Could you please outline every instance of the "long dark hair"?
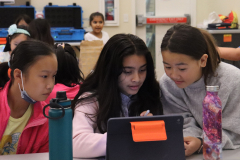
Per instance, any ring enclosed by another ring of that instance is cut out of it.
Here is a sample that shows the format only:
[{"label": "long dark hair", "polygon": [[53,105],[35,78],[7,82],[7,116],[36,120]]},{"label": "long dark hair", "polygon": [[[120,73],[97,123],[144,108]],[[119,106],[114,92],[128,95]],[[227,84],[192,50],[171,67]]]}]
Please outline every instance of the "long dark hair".
[{"label": "long dark hair", "polygon": [[161,47],[161,51],[165,51],[168,50],[171,52],[183,54],[187,55],[195,59],[196,60],[200,60],[203,55],[206,54],[208,55],[208,58],[206,66],[201,70],[203,70],[204,80],[205,84],[207,84],[207,79],[210,75],[214,75],[214,73],[220,62],[220,57],[218,52],[216,48],[216,43],[214,39],[208,32],[185,24],[177,24],[170,28],[165,35],[162,41]]},{"label": "long dark hair", "polygon": [[19,15],[15,21],[15,24],[18,25],[18,23],[22,20],[23,20],[28,24],[32,21],[32,17],[31,19],[27,14],[22,14],[20,15]]},{"label": "long dark hair", "polygon": [[90,18],[89,23],[91,27],[91,22],[93,21],[94,17],[99,16],[102,18],[104,24],[104,17],[102,13],[98,12],[95,12],[91,14],[89,18],[89,20]]},{"label": "long dark hair", "polygon": [[[13,72],[15,69],[19,69],[23,72],[21,73],[27,73],[29,67],[33,65],[41,56],[46,56],[54,54],[53,48],[52,48],[47,44],[40,41],[32,40],[28,41],[22,41],[14,50],[11,55],[10,60],[10,67],[11,71],[10,75],[13,82],[14,81]],[[0,64],[0,88],[3,88],[4,86],[10,78],[8,76],[8,72],[9,66],[7,62],[5,62]]]},{"label": "long dark hair", "polygon": [[[119,76],[123,71],[123,61],[124,57],[131,55],[141,55],[145,56],[147,64],[147,73],[146,78],[143,84],[137,94],[133,96],[131,105],[129,107],[129,115],[132,116],[140,115],[140,113],[146,110],[150,109],[151,113],[155,115],[162,114],[162,108],[160,100],[160,89],[159,84],[156,80],[155,76],[153,60],[150,53],[143,40],[138,37],[134,35],[128,34],[117,34],[110,38],[108,42],[105,45],[100,55],[95,67],[94,72],[87,77],[81,86],[80,90],[76,96],[73,102],[72,108],[75,109],[79,103],[84,103],[88,100],[95,98],[97,99],[99,106],[96,115],[92,115],[96,118],[96,123],[101,133],[106,132],[107,124],[108,119],[114,117],[120,117],[123,112],[121,107],[122,103],[120,94],[120,90],[118,86],[118,80]],[[78,98],[87,92],[93,93],[87,97],[83,98],[84,97]]]},{"label": "long dark hair", "polygon": [[51,35],[50,26],[49,22],[45,19],[42,19],[38,18],[39,19],[35,19],[29,23],[29,30],[32,38],[42,41],[51,45],[54,45],[54,40]]},{"label": "long dark hair", "polygon": [[75,51],[73,49],[70,44],[65,44],[65,45],[64,49],[61,45],[56,44],[54,47],[58,62],[58,71],[55,78],[55,83],[60,83],[66,85],[64,86],[72,87],[72,84],[80,84],[80,82],[83,82],[83,74],[79,68],[78,64],[78,60],[77,60]]},{"label": "long dark hair", "polygon": [[[26,35],[28,40],[30,39],[30,36],[26,34],[22,33],[15,33],[12,35],[8,35],[7,40],[5,47],[3,51],[6,52],[11,51],[10,42],[17,37],[22,34]],[[29,32],[28,27],[23,25],[17,26],[18,29],[23,29]]]}]

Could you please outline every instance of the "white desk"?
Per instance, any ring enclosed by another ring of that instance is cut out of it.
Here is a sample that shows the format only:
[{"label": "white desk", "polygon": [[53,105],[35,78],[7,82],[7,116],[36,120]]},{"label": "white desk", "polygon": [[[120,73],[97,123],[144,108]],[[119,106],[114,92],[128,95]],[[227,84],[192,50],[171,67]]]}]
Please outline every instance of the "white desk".
[{"label": "white desk", "polygon": [[[49,153],[35,153],[33,154],[26,154],[10,155],[0,155],[0,160],[49,160]],[[91,160],[89,159],[74,158],[72,158],[74,159],[72,160]],[[104,160],[104,158],[100,158],[98,159],[90,159],[93,160]]]},{"label": "white desk", "polygon": [[[0,156],[0,160],[49,160],[49,154],[47,153],[37,153],[35,154],[31,154],[13,155],[6,155]],[[220,160],[240,160],[240,149],[236,149],[238,150],[224,150],[223,153],[223,159]],[[186,160],[203,160],[203,158],[202,154],[196,154],[198,155],[193,155],[189,157],[186,158]],[[90,160],[88,159],[83,159],[73,158],[73,160]],[[105,160],[102,158],[100,159],[91,159],[94,160]],[[161,160],[161,158],[158,159]]]},{"label": "white desk", "polygon": [[79,47],[81,42],[80,41],[78,42],[53,42],[56,43],[67,43],[72,46],[76,46]]}]

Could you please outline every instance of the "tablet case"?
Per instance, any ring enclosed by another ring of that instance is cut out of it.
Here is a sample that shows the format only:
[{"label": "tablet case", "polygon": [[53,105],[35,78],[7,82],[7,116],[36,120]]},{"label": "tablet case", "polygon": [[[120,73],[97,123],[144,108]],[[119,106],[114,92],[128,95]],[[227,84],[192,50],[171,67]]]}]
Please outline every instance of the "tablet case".
[{"label": "tablet case", "polygon": [[[140,117],[117,118],[113,118],[109,119],[108,123],[107,144],[107,148],[106,159],[109,160],[185,160],[185,153],[183,137],[183,117],[179,115],[164,115],[162,116]],[[162,119],[165,123],[165,127],[167,136],[167,140],[157,141],[134,142],[133,139],[131,127],[131,122],[154,121],[158,121]]]}]

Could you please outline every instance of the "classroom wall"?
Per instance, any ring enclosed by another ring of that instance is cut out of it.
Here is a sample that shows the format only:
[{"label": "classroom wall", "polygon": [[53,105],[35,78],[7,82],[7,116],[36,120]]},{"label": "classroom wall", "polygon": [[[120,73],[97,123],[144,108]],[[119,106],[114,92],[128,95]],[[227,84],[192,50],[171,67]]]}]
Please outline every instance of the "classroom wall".
[{"label": "classroom wall", "polygon": [[[107,32],[110,37],[118,33],[130,33],[138,35],[140,37],[146,37],[146,30],[143,26],[142,29],[136,29],[135,15],[141,13],[147,13],[141,9],[146,7],[136,7],[139,6],[143,6],[146,4],[146,0],[119,0],[119,26],[105,26],[103,30]],[[236,12],[239,18],[240,16],[240,1],[238,0],[196,0],[196,16],[195,21],[193,25],[195,26],[203,22],[204,19],[207,19],[209,14],[213,11],[219,14],[228,15],[232,10]],[[93,12],[99,11],[99,6],[100,0],[50,0],[52,1],[46,0],[31,0],[31,4],[36,8],[36,11],[42,11],[43,7],[50,2],[54,5],[72,5],[74,2],[81,6],[83,10],[83,23],[84,21],[83,28],[90,28],[89,23],[89,15]],[[165,0],[168,1],[172,1],[171,10],[178,9],[179,5],[174,5],[176,0]],[[123,22],[124,14],[127,14],[129,21],[127,22]],[[165,72],[157,70],[158,79]],[[157,44],[159,44],[161,40],[158,39]],[[160,13],[160,10],[156,11]],[[158,51],[156,54],[160,54]],[[159,30],[155,33],[160,32]],[[147,39],[142,39],[145,41]],[[158,8],[156,5],[156,9]],[[163,1],[159,0],[157,1]]]},{"label": "classroom wall", "polygon": [[91,13],[99,10],[98,4],[99,2],[99,0],[90,0],[92,1],[84,0],[50,0],[52,1],[46,0],[31,0],[31,5],[35,7],[36,11],[42,11],[45,6],[50,2],[54,5],[64,6],[68,5],[72,5],[74,3],[81,6],[83,11],[83,19],[84,23],[83,27],[89,26],[87,25],[89,16]]},{"label": "classroom wall", "polygon": [[[112,36],[118,33],[128,33],[135,34],[135,28],[136,24],[135,15],[135,9],[134,5],[135,5],[134,1],[130,0],[119,0],[119,26],[107,26],[103,29],[108,32],[109,36]],[[127,14],[128,18],[128,22],[124,22],[124,14]]]},{"label": "classroom wall", "polygon": [[[220,0],[222,1],[216,0],[197,0],[196,9],[197,7],[196,20],[196,24],[202,23],[204,19],[207,19],[208,15],[213,11],[217,12],[219,14],[228,15],[231,11],[232,10],[236,12],[239,18],[240,16],[240,5],[239,0]],[[137,0],[119,0],[119,18],[120,24],[119,26],[105,27],[104,30],[108,32],[110,36],[111,36],[117,33],[134,33],[135,35],[135,16],[138,11],[137,7],[136,9],[135,7],[135,3],[139,3],[139,1]],[[89,20],[89,16],[92,12],[99,11],[99,0],[51,0],[54,6],[55,5],[70,5],[74,2],[83,7],[83,15],[84,27],[89,27],[88,20]],[[37,11],[42,11],[43,7],[49,3],[51,1],[47,0],[31,0],[31,4],[35,7]],[[124,14],[128,14],[129,20],[128,22],[123,22],[123,18]],[[179,6],[172,6],[173,8]],[[168,0],[171,1],[175,1],[173,0]],[[140,34],[142,33],[138,33],[136,34]]]},{"label": "classroom wall", "polygon": [[[134,33],[135,21],[135,11],[135,7],[133,7],[134,4],[132,0],[119,0],[119,26],[107,26],[102,29],[107,32],[109,32],[108,33],[110,37],[117,33]],[[83,11],[83,23],[84,21],[83,27],[89,27],[89,17],[92,12],[93,12],[99,11],[99,0],[50,0],[52,1],[46,0],[31,0],[31,5],[35,6],[36,11],[42,11],[45,5],[46,6],[50,2],[54,5],[71,5],[74,3],[81,6]],[[124,14],[127,14],[128,16],[129,21],[127,22],[123,22]]]},{"label": "classroom wall", "polygon": [[13,6],[25,5],[27,1],[28,2],[31,2],[31,0],[15,0],[15,3],[13,4],[9,4]]}]

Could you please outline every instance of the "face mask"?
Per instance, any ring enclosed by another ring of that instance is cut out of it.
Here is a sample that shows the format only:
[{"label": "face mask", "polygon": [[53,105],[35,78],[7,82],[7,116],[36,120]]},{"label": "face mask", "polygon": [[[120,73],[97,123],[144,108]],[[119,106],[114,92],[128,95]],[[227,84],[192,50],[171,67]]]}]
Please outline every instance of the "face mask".
[{"label": "face mask", "polygon": [[22,75],[22,71],[21,73],[21,77],[23,90],[21,90],[20,85],[19,83],[18,83],[21,94],[21,98],[28,102],[32,104],[36,103],[36,101],[29,97],[27,93],[24,89],[23,80]]}]

